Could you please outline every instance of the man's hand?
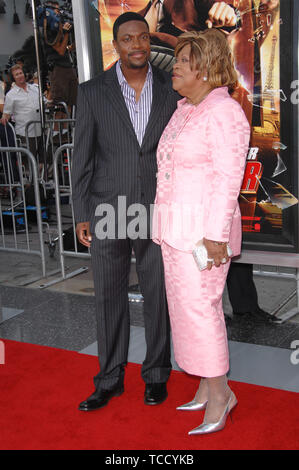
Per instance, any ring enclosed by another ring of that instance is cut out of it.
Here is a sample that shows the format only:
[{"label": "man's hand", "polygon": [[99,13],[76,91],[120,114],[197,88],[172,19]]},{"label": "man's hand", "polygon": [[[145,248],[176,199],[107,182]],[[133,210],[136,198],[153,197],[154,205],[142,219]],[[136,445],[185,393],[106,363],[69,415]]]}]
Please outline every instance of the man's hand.
[{"label": "man's hand", "polygon": [[69,30],[70,30],[72,26],[68,23],[66,23],[62,26],[61,22],[59,26],[60,30],[61,31],[65,31],[65,34],[63,34],[62,39],[59,43],[59,41],[51,47],[53,47],[53,48],[59,55],[64,56],[65,53],[67,49],[69,37]]},{"label": "man's hand", "polygon": [[69,32],[72,27],[73,26],[69,23],[65,23],[64,25],[63,23],[63,30]]},{"label": "man's hand", "polygon": [[76,232],[79,242],[85,246],[89,248],[90,247],[92,238],[90,232],[90,223],[88,222],[81,222],[83,223],[78,223],[76,227]]},{"label": "man's hand", "polygon": [[[217,267],[228,262],[229,261],[229,257],[227,253],[227,243],[217,242],[209,240],[208,240],[204,238],[203,243],[207,250],[208,254],[208,259],[213,259],[214,261],[214,265]],[[208,262],[208,268],[206,269],[210,270],[213,266],[213,262]]]},{"label": "man's hand", "polygon": [[236,25],[237,19],[234,9],[229,5],[224,2],[215,2],[208,14],[210,18],[206,22],[208,28],[217,27],[215,28],[228,27],[232,27]]}]

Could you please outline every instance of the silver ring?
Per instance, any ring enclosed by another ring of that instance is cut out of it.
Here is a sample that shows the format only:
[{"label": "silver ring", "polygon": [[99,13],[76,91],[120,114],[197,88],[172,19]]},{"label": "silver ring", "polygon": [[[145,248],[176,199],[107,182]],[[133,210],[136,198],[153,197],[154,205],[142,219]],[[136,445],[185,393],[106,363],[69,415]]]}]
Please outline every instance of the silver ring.
[{"label": "silver ring", "polygon": [[207,262],[214,262],[214,259],[208,258],[207,257]]},{"label": "silver ring", "polygon": [[227,262],[226,258],[223,258],[221,262],[221,264],[225,264]]}]

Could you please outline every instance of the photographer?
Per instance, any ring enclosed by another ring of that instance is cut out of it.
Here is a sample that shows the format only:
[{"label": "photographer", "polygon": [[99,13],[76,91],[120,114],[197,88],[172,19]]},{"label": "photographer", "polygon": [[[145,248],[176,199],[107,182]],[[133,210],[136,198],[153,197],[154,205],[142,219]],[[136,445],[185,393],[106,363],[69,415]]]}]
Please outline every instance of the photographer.
[{"label": "photographer", "polygon": [[49,1],[45,4],[46,8],[46,14],[43,23],[43,36],[45,48],[45,53],[48,66],[50,72],[49,76],[51,87],[51,99],[55,105],[60,102],[65,102],[69,108],[76,104],[78,80],[77,75],[73,66],[70,51],[74,49],[74,44],[69,44],[70,36],[70,31],[72,27],[69,22],[64,22],[64,18],[61,15],[59,4],[57,1]]}]

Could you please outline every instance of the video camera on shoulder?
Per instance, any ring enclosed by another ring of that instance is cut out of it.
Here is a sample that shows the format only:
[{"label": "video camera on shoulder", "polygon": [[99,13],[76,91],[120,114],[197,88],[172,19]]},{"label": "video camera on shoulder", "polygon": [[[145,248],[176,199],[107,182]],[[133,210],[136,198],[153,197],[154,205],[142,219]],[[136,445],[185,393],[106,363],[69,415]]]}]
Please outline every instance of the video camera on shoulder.
[{"label": "video camera on shoulder", "polygon": [[65,23],[67,22],[68,23],[73,26],[73,17],[71,0],[65,0],[63,5],[60,9],[60,17],[62,22]]},{"label": "video camera on shoulder", "polygon": [[[37,21],[39,27],[43,27],[45,18],[47,21],[47,27],[52,31],[58,31],[60,24],[68,23],[73,27],[73,21],[72,8],[71,3],[65,0],[63,7],[58,6],[54,6],[55,2],[48,1],[39,7],[37,11]],[[56,11],[59,10],[59,13]]]}]

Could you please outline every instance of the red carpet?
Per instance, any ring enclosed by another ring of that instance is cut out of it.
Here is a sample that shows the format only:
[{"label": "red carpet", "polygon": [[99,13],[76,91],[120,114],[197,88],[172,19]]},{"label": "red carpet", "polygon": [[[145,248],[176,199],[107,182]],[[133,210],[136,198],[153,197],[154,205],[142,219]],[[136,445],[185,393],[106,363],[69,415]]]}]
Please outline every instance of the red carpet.
[{"label": "red carpet", "polygon": [[192,398],[197,386],[197,380],[180,372],[173,372],[168,385],[169,396],[166,402],[158,406],[150,407],[143,404],[144,385],[140,375],[140,365],[129,364],[126,371],[125,392],[121,397],[113,398],[107,407],[97,411],[86,413],[77,411],[77,404],[93,392],[92,378],[97,372],[98,358],[68,351],[5,340],[5,365],[0,365],[1,388],[0,393],[0,450],[46,450],[93,449],[118,450],[133,449],[137,450],[248,449],[299,449],[299,394],[235,382],[230,383],[240,402],[233,415],[233,424],[229,418],[226,428],[221,432],[204,436],[188,436],[188,431],[201,423],[204,412],[187,413],[175,411],[177,405],[188,401]]}]

